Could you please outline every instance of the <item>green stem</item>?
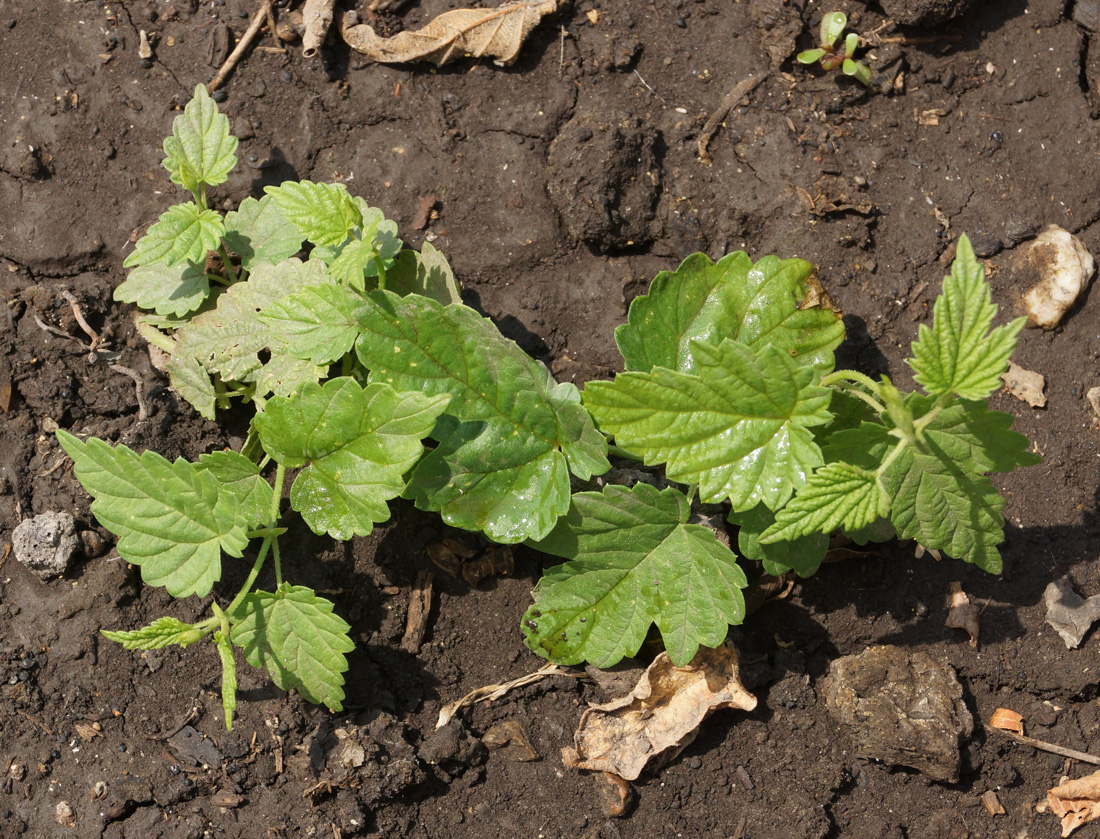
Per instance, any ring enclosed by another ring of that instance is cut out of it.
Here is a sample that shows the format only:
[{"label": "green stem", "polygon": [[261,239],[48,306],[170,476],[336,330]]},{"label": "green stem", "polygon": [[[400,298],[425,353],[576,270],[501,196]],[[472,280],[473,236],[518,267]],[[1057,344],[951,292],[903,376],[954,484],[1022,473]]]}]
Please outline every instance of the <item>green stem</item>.
[{"label": "green stem", "polygon": [[644,464],[644,460],[641,456],[613,444],[608,444],[608,453],[613,456],[623,459]]},{"label": "green stem", "polygon": [[223,243],[218,249],[218,253],[221,258],[226,271],[229,276],[231,283],[237,283],[240,278]]},{"label": "green stem", "polygon": [[862,384],[866,389],[872,393],[877,394],[879,391],[878,383],[866,375],[854,370],[843,369],[834,371],[822,377],[820,384],[823,386],[831,386],[834,382],[847,381]]},{"label": "green stem", "polygon": [[250,591],[266,559],[267,553],[274,540],[271,536],[264,539],[264,540],[247,578],[238,593],[228,607],[224,611],[229,614],[233,614]]},{"label": "green stem", "polygon": [[[882,414],[886,411],[885,406],[851,382],[841,380],[832,385],[837,389],[848,393],[864,402],[874,409],[876,413]],[[822,381],[824,385],[824,378]]]},{"label": "green stem", "polygon": [[266,559],[269,550],[273,548],[276,559],[277,579],[280,575],[278,565],[278,550],[276,533],[283,529],[275,527],[278,519],[285,475],[285,467],[281,463],[277,467],[271,506],[268,513],[268,535],[266,535],[251,569],[243,585],[231,603],[224,611],[229,614],[233,614],[250,591]]},{"label": "green stem", "polygon": [[876,480],[882,477],[893,462],[904,450],[909,444],[909,440],[900,439],[894,448],[886,458],[875,471]]},{"label": "green stem", "polygon": [[378,288],[382,290],[386,290],[386,272],[381,260],[382,259],[376,258],[376,262],[378,273]]}]

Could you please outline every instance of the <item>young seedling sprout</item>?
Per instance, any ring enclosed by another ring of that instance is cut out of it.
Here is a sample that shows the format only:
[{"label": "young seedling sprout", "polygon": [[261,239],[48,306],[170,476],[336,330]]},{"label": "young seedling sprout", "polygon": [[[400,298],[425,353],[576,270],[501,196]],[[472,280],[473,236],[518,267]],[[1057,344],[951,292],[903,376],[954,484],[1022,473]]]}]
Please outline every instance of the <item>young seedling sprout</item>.
[{"label": "young seedling sprout", "polygon": [[831,71],[840,68],[844,74],[855,78],[866,86],[870,84],[871,72],[870,68],[860,61],[856,61],[853,57],[860,44],[860,37],[853,32],[848,34],[844,40],[843,50],[839,51],[836,45],[847,24],[847,16],[842,12],[830,12],[823,16],[820,26],[818,47],[800,52],[796,57],[799,62],[805,64],[819,63],[824,70]]}]

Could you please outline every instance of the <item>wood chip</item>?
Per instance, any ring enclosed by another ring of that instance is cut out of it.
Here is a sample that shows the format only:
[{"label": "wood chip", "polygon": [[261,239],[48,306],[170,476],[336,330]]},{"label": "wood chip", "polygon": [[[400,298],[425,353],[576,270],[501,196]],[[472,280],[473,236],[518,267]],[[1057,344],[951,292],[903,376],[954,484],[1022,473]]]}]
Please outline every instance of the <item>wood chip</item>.
[{"label": "wood chip", "polygon": [[434,574],[428,570],[420,570],[417,575],[410,597],[407,616],[406,628],[400,645],[402,650],[414,654],[419,653],[427,628],[431,606],[433,589],[432,584]]},{"label": "wood chip", "polygon": [[1022,721],[1022,716],[1018,713],[1009,709],[1003,708],[997,708],[990,718],[989,725],[994,728],[1014,732],[1018,734],[1024,734],[1024,729]]},{"label": "wood chip", "polygon": [[990,816],[1000,815],[1004,815],[1006,812],[994,790],[987,790],[981,797],[981,802]]}]

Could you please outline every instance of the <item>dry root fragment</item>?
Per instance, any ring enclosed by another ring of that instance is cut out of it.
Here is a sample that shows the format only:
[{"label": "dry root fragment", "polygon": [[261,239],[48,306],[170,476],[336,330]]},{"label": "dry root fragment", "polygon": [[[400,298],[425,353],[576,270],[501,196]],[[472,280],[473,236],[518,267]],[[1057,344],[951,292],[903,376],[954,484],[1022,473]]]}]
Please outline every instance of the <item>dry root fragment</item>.
[{"label": "dry root fragment", "polygon": [[526,0],[503,5],[495,9],[458,9],[441,14],[419,30],[402,32],[390,38],[379,37],[368,24],[357,24],[358,16],[350,12],[344,15],[341,25],[341,34],[349,46],[379,63],[404,63],[424,60],[440,66],[452,60],[466,56],[494,58],[497,65],[506,66],[514,63],[524,42],[544,16],[557,10],[560,0]]},{"label": "dry root fragment", "polygon": [[401,643],[401,648],[405,651],[414,654],[418,653],[426,633],[432,598],[432,588],[433,572],[425,570],[420,570],[417,575],[410,597],[407,616],[406,628]]},{"label": "dry root fragment", "polygon": [[1024,729],[1021,715],[1009,709],[1003,708],[999,708],[995,710],[990,719],[989,725],[994,728],[1002,730],[1014,732],[1018,734],[1024,734]]},{"label": "dry root fragment", "polygon": [[701,648],[691,663],[683,667],[674,667],[665,651],[656,657],[630,694],[600,705],[592,705],[584,712],[574,739],[575,748],[563,748],[563,759],[566,767],[610,772],[629,780],[635,780],[651,761],[655,767],[671,760],[692,742],[704,718],[716,709],[734,707],[749,711],[756,707],[756,698],[745,690],[740,681],[737,651],[726,641],[716,649]]},{"label": "dry root fragment", "polygon": [[1009,360],[1009,368],[1001,377],[1004,382],[1009,393],[1018,399],[1027,403],[1033,407],[1045,407],[1047,401],[1043,391],[1045,387],[1045,378],[1039,373],[1022,368]]},{"label": "dry root fragment", "polygon": [[1100,817],[1100,770],[1086,777],[1066,782],[1049,790],[1047,796],[1049,811],[1062,820],[1062,837],[1067,837],[1080,826]]},{"label": "dry root fragment", "polygon": [[976,604],[972,604],[958,582],[950,582],[949,587],[949,610],[945,622],[946,627],[965,629],[970,637],[970,642],[971,647],[977,647],[980,628],[980,609]]},{"label": "dry root fragment", "polygon": [[302,10],[304,33],[302,37],[303,45],[303,57],[310,58],[317,54],[324,41],[333,20],[333,12],[334,0],[306,0]]}]

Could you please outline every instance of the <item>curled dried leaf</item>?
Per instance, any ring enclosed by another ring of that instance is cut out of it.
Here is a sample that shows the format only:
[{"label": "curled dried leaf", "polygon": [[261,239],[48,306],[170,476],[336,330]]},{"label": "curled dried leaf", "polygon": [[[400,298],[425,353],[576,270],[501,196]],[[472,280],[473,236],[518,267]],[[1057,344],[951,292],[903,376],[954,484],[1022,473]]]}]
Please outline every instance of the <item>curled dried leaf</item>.
[{"label": "curled dried leaf", "polygon": [[1067,837],[1080,826],[1100,817],[1100,770],[1083,778],[1067,781],[1049,790],[1047,796],[1049,811],[1062,820],[1062,837]]},{"label": "curled dried leaf", "polygon": [[1019,400],[1026,402],[1033,407],[1045,407],[1047,399],[1043,391],[1045,387],[1045,379],[1042,374],[1022,368],[1010,360],[1008,370],[1000,376],[1004,382],[1009,393]]},{"label": "curled dried leaf", "polygon": [[347,44],[372,60],[381,63],[404,63],[418,61],[428,61],[440,66],[452,60],[466,56],[494,58],[497,65],[507,66],[514,63],[524,42],[544,16],[557,10],[560,0],[524,0],[503,5],[495,9],[458,9],[439,15],[420,30],[402,32],[388,38],[378,36],[369,25],[357,23],[358,18],[351,12],[342,19],[341,32]]},{"label": "curled dried leaf", "polygon": [[992,715],[989,722],[991,727],[1003,730],[1010,731],[1023,735],[1025,733],[1021,715],[1014,711],[1004,708],[997,708]]},{"label": "curled dried leaf", "polygon": [[601,772],[596,774],[598,792],[606,815],[612,818],[619,818],[624,816],[630,808],[634,800],[634,791],[632,785],[625,779],[613,773],[607,772]]},{"label": "curled dried leaf", "polygon": [[1086,599],[1077,594],[1068,580],[1062,579],[1049,583],[1043,597],[1046,608],[1046,622],[1056,630],[1069,650],[1077,648],[1094,623],[1100,618],[1100,595],[1094,595]]},{"label": "curled dried leaf", "polygon": [[303,43],[303,56],[309,58],[316,55],[324,41],[333,20],[333,12],[334,0],[306,0],[302,10],[304,33],[302,37]]}]

